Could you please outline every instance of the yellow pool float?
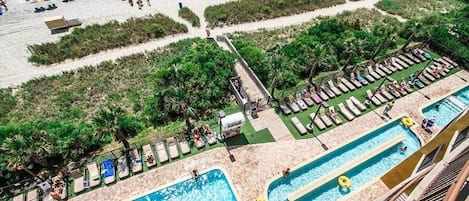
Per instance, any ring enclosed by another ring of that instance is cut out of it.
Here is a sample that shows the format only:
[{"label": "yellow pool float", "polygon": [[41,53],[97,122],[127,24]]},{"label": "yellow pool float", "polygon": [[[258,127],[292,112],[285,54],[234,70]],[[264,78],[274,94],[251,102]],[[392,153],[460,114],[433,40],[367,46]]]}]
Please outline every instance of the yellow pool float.
[{"label": "yellow pool float", "polygon": [[413,120],[412,119],[408,117],[404,117],[403,119],[402,117],[402,123],[407,127],[413,126],[414,124]]},{"label": "yellow pool float", "polygon": [[351,187],[352,183],[350,179],[348,177],[344,176],[340,176],[338,179],[338,183],[340,187],[345,188],[347,189]]}]

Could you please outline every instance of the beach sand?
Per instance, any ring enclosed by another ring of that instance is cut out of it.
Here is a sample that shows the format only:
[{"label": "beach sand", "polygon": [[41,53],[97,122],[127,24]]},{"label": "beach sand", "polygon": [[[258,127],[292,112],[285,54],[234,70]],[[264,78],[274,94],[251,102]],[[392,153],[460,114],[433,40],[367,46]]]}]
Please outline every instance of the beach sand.
[{"label": "beach sand", "polygon": [[[231,0],[183,0],[179,1],[167,0],[151,0],[151,7],[144,1],[143,9],[139,10],[134,0],[134,6],[131,8],[127,0],[76,0],[72,2],[64,3],[58,0],[53,0],[37,3],[31,3],[24,0],[7,0],[9,11],[0,16],[0,87],[14,86],[38,77],[58,74],[62,72],[76,69],[88,65],[94,65],[106,60],[113,60],[123,56],[145,51],[150,51],[181,39],[192,37],[204,37],[206,23],[203,17],[203,12],[206,6],[220,4]],[[161,13],[170,17],[176,21],[186,24],[189,29],[189,33],[170,36],[143,44],[133,45],[101,52],[78,59],[70,60],[48,66],[36,66],[26,60],[31,55],[27,49],[28,45],[57,41],[60,37],[70,33],[68,32],[52,35],[44,23],[44,19],[52,16],[63,15],[67,19],[79,18],[83,23],[82,27],[92,24],[105,23],[111,20],[124,21],[131,17],[138,17],[155,13]],[[226,27],[212,29],[212,36],[219,34],[237,31],[247,31],[262,28],[273,28],[306,22],[317,16],[335,15],[346,10],[352,10],[360,8],[374,8],[374,4],[379,0],[364,0],[353,2],[296,15]],[[195,12],[201,19],[201,28],[192,28],[188,22],[178,17],[178,2],[181,2]],[[34,7],[45,6],[53,3],[57,5],[57,9],[40,13],[34,13]]]}]

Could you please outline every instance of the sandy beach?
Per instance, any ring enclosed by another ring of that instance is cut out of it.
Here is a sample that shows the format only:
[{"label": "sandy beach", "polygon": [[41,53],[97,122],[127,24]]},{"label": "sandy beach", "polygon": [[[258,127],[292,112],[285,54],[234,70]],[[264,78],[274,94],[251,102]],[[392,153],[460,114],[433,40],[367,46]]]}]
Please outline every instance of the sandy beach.
[{"label": "sandy beach", "polygon": [[[230,0],[211,0],[197,1],[181,0],[182,4],[193,10],[201,19],[201,28],[196,29],[191,27],[189,23],[178,17],[178,1],[164,0],[151,0],[151,8],[147,5],[145,0],[143,9],[139,10],[137,6],[131,7],[127,1],[117,0],[76,0],[72,2],[64,3],[58,0],[53,0],[37,3],[33,3],[22,0],[7,0],[9,11],[0,17],[0,52],[0,87],[10,87],[38,77],[58,74],[64,71],[73,70],[88,65],[93,65],[106,60],[113,60],[123,56],[145,51],[150,51],[181,39],[200,36],[205,36],[205,27],[206,23],[203,17],[204,9],[208,6],[223,3]],[[105,23],[111,20],[124,21],[129,18],[147,15],[155,13],[161,13],[170,17],[176,21],[186,24],[189,28],[189,33],[164,38],[146,43],[106,51],[78,59],[66,61],[48,66],[36,66],[26,60],[30,54],[27,49],[27,45],[57,41],[60,37],[70,33],[68,32],[52,35],[44,23],[44,19],[51,16],[64,15],[66,19],[79,18],[83,23],[82,27],[92,24]],[[346,10],[352,10],[360,8],[374,8],[374,4],[379,0],[364,0],[356,2],[349,2],[340,5],[308,12],[302,14],[255,22],[213,29],[212,35],[237,31],[247,31],[262,28],[273,28],[306,22],[317,16],[335,15]],[[34,13],[34,7],[46,6],[54,2],[59,8],[39,13]]]}]

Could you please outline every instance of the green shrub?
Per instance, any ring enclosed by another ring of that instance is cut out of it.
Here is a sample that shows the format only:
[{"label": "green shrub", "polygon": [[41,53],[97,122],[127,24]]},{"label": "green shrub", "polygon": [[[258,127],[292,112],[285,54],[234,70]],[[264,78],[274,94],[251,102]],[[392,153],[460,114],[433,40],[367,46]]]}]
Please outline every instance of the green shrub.
[{"label": "green shrub", "polygon": [[178,15],[182,18],[190,22],[193,27],[200,27],[200,20],[198,16],[191,10],[187,7],[184,7],[178,11]]},{"label": "green shrub", "polygon": [[345,3],[345,0],[287,0],[268,1],[262,0],[240,0],[207,7],[204,12],[204,15],[210,27],[237,24],[285,16],[311,11],[321,8],[329,7],[335,5]]},{"label": "green shrub", "polygon": [[170,18],[161,14],[157,14],[140,18],[131,18],[124,22],[120,23],[116,21],[112,21],[102,25],[96,24],[87,26],[83,28],[75,28],[72,33],[64,36],[57,42],[32,45],[28,46],[28,50],[32,53],[28,61],[39,64],[51,64],[63,61],[67,59],[79,58],[105,50],[125,46],[131,44],[136,44],[146,42],[152,39],[188,31],[186,26],[176,22]]},{"label": "green shrub", "polygon": [[152,35],[154,37],[158,38],[163,36],[164,34],[164,30],[162,26],[158,24],[154,23],[152,24],[151,24],[145,27],[145,29],[144,29],[146,33]]}]

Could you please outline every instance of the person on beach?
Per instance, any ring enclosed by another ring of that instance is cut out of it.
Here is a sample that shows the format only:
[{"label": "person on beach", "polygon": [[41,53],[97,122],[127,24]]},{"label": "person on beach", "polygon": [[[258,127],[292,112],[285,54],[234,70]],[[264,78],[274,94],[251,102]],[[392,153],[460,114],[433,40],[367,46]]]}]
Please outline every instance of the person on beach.
[{"label": "person on beach", "polygon": [[0,7],[3,7],[5,10],[5,12],[8,11],[8,8],[6,4],[3,0],[0,0]]}]

